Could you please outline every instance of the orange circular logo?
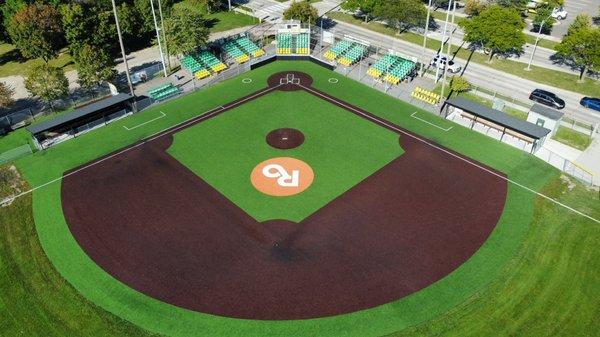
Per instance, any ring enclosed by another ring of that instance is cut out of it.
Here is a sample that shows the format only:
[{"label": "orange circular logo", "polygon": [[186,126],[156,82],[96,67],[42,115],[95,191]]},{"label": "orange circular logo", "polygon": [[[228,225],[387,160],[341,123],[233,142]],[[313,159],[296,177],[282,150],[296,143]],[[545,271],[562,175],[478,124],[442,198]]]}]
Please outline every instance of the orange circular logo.
[{"label": "orange circular logo", "polygon": [[253,170],[251,174],[251,182],[256,189],[265,194],[273,196],[289,196],[301,193],[311,185],[314,179],[314,173],[311,167],[303,161],[289,157],[280,157],[267,160],[257,165]]}]

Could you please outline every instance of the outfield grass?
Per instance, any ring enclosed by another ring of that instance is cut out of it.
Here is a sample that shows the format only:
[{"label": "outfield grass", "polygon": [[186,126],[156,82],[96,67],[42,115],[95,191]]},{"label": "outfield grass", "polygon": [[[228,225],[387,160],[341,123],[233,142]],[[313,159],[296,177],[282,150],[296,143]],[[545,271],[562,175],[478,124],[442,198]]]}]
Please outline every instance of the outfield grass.
[{"label": "outfield grass", "polygon": [[[399,156],[403,153],[398,143],[398,135],[303,91],[284,92],[276,91],[242,105],[219,116],[175,134],[173,143],[168,152],[192,171],[202,178],[257,221],[278,220],[301,221]],[[248,176],[257,164],[268,159],[283,156],[297,158],[309,164],[315,173],[315,180],[309,189],[299,194],[282,198],[265,195],[254,188]],[[298,148],[283,151],[270,147],[265,141],[265,136],[272,130],[289,127],[300,130],[305,136],[305,142]],[[339,172],[343,166],[343,175]]]},{"label": "outfield grass", "polygon": [[[569,242],[586,238],[581,245],[567,245],[556,228],[571,235],[571,215],[561,208],[554,211],[556,227],[537,226],[540,231],[532,233],[531,220],[534,216],[533,194],[511,184],[504,213],[492,235],[475,255],[447,277],[420,291],[390,304],[351,314],[312,320],[271,322],[228,319],[196,313],[173,307],[147,297],[128,288],[112,278],[90,260],[73,239],[65,222],[60,203],[60,182],[35,191],[33,205],[37,230],[44,250],[57,269],[84,297],[103,308],[152,331],[165,332],[175,336],[189,336],[199,331],[212,336],[230,335],[232,331],[245,336],[311,336],[318,335],[373,336],[389,334],[420,324],[418,334],[435,335],[450,325],[469,324],[468,335],[501,335],[506,327],[505,336],[519,330],[534,337],[539,330],[529,327],[530,321],[516,319],[507,323],[513,317],[521,317],[526,310],[529,319],[538,318],[538,324],[547,327],[546,331],[565,332],[565,336],[583,335],[580,326],[594,327],[589,318],[597,304],[593,296],[580,295],[581,290],[587,295],[597,293],[597,268],[589,268],[572,280],[575,284],[560,289],[562,296],[578,298],[578,306],[574,307],[571,301],[555,301],[552,296],[540,296],[536,290],[540,279],[530,275],[548,275],[553,267],[560,272],[559,277],[568,273],[573,264],[584,265],[598,258],[593,253],[598,243],[597,226],[578,218],[574,224],[596,231],[576,232]],[[16,164],[33,187],[59,176],[65,171],[196,115],[263,87],[267,76],[274,72],[291,69],[309,72],[315,80],[314,86],[352,104],[356,105],[503,172],[512,179],[538,190],[549,181],[557,182],[558,172],[534,157],[489,138],[431,115],[432,121],[444,127],[455,126],[450,132],[444,132],[409,116],[417,108],[310,63],[289,61],[274,63],[242,75],[253,79],[252,83],[241,86],[239,77],[148,110],[49,149],[18,160]],[[486,319],[471,302],[483,293],[482,303],[502,305],[503,314],[484,321],[460,322],[460,318],[473,310],[479,319]],[[598,212],[587,193],[582,192],[574,197],[552,189],[547,192],[588,212]],[[526,239],[537,241],[542,252],[552,250],[552,255],[561,257],[563,262],[550,258],[538,263],[536,254],[530,255],[528,241],[522,242]],[[131,131],[126,131],[122,126],[134,126],[159,112],[166,112],[166,117]],[[518,285],[523,284],[516,297],[510,287],[493,288],[495,284],[506,284],[499,275]],[[520,256],[525,256],[526,265],[513,263]],[[109,331],[110,325],[97,324],[99,331]],[[556,320],[548,312],[560,312],[562,320]],[[524,298],[531,302],[532,306],[518,306]],[[436,327],[435,323],[448,317],[448,323]],[[74,304],[63,302],[64,310],[69,310]],[[327,81],[332,77],[340,79],[336,85]],[[40,294],[48,301],[54,301],[46,294]],[[511,307],[504,305],[509,302],[516,304]],[[41,310],[40,315],[52,315]],[[553,280],[546,280],[551,288]],[[587,254],[576,254],[581,250]]]},{"label": "outfield grass", "polygon": [[[390,336],[399,337],[437,336],[441,337],[488,336],[518,336],[523,337],[556,336],[574,337],[579,336],[597,336],[600,326],[598,319],[598,295],[600,291],[600,251],[596,248],[600,243],[600,228],[597,223],[592,223],[546,200],[538,198],[533,221],[527,231],[526,238],[518,252],[503,269],[499,277],[483,290],[476,293],[467,301],[435,319]],[[558,178],[552,180],[541,192],[584,211],[600,219],[600,204],[598,192],[589,190],[575,182],[567,182]]]},{"label": "outfield grass", "polygon": [[[0,208],[0,288],[0,313],[2,317],[0,324],[0,336],[42,336],[46,337],[83,336],[155,336],[105,311],[89,302],[74,289],[54,268],[44,253],[37,237],[32,211],[32,197],[28,196],[16,200],[11,206]],[[9,189],[14,190],[13,183],[21,190],[28,189],[27,184],[11,174],[8,166],[0,166],[0,177],[10,176],[10,181],[0,180],[0,192]]]},{"label": "outfield grass", "polygon": [[[484,65],[491,68],[537,82],[559,88],[576,92],[590,96],[600,96],[600,82],[587,78],[582,82],[578,82],[580,76],[533,65],[532,64],[530,72],[525,70],[525,63],[506,59],[495,59],[490,64],[488,61],[488,56],[482,53],[474,52],[459,46],[453,46],[451,51],[457,58]],[[368,24],[364,24],[362,20],[354,17],[349,14],[338,12],[327,13],[327,16],[340,21],[360,26],[364,28],[400,39],[421,46],[423,41],[423,36],[418,34],[407,32],[398,35],[396,30],[376,22],[372,22]],[[427,39],[427,48],[432,50],[432,55],[441,48],[441,41],[433,39]]]}]

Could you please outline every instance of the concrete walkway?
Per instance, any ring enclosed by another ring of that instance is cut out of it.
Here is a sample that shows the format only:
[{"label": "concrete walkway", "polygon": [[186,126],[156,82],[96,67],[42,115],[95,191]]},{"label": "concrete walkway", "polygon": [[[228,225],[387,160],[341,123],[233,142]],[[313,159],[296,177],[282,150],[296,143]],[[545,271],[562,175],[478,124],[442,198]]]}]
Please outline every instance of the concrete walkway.
[{"label": "concrete walkway", "polygon": [[593,142],[575,161],[580,166],[594,174],[594,185],[600,185],[600,137],[596,137]]}]

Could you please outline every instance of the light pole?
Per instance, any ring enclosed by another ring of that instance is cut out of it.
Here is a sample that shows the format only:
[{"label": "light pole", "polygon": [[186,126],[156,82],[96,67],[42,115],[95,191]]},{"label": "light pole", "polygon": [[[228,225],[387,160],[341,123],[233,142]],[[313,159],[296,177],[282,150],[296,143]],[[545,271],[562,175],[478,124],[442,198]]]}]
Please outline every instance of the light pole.
[{"label": "light pole", "polygon": [[[446,55],[446,61],[444,65],[444,70],[442,84],[440,95],[441,99],[442,98],[444,97],[445,87],[447,75],[448,67],[450,60],[451,47],[452,45],[451,39],[454,31],[452,31],[449,36],[448,39],[448,46]],[[453,2],[452,19],[452,25],[454,26],[455,13],[456,9],[456,1]]]},{"label": "light pole", "polygon": [[542,21],[534,44],[534,48],[531,55],[526,68],[525,69],[525,70],[530,71],[531,69],[531,64],[538,45],[539,40],[541,36],[541,32],[543,28],[546,21],[547,20],[551,17],[549,16],[543,20]]},{"label": "light pole", "polygon": [[[451,10],[452,0],[450,0],[448,4],[446,18],[444,26],[443,33],[440,49],[438,53],[439,57],[438,59],[440,63],[444,54],[444,48],[445,40],[449,18],[450,12]],[[439,80],[439,64],[436,64],[436,75],[435,82],[436,84]],[[444,69],[445,71],[445,66]]]},{"label": "light pole", "polygon": [[164,76],[166,77],[168,76],[167,69],[166,65],[162,48],[161,40],[160,35],[160,30],[158,26],[157,19],[155,14],[155,10],[153,2],[153,0],[150,0],[153,18],[155,27],[156,33],[161,59],[163,66]]},{"label": "light pole", "polygon": [[167,41],[166,36],[167,34],[164,26],[164,22],[162,10],[162,6],[161,4],[162,0],[158,0],[159,14],[160,15],[161,27],[162,32],[164,45],[165,49],[165,53],[167,57],[167,64],[169,69],[171,69],[170,58],[170,54],[169,56]]},{"label": "light pole", "polygon": [[432,0],[429,0],[427,8],[427,13],[425,29],[423,40],[422,51],[420,67],[419,73],[420,72],[422,77],[425,73],[425,68],[424,63],[426,59],[426,47],[427,37],[430,20],[430,13],[432,4]]},{"label": "light pole", "polygon": [[118,16],[117,8],[114,0],[112,0],[113,11],[114,13],[116,26],[120,45],[122,55],[125,67],[126,76],[131,95],[134,99],[133,107],[135,112],[137,112],[137,106],[135,102],[135,94],[129,71],[128,63],[122,37]]},{"label": "light pole", "polygon": [[319,51],[320,53],[323,47],[323,18],[325,15],[341,6],[343,4],[338,4],[325,12],[319,17],[316,19],[320,21],[321,36],[320,39],[320,49]]}]

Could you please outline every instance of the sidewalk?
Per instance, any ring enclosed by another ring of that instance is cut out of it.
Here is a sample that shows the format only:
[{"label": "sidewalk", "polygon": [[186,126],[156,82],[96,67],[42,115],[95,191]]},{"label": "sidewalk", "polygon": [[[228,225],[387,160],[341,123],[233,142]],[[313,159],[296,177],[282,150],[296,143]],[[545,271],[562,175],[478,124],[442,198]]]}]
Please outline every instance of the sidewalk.
[{"label": "sidewalk", "polygon": [[596,137],[592,144],[575,160],[575,164],[576,163],[584,168],[594,174],[594,185],[600,185],[600,137]]}]

